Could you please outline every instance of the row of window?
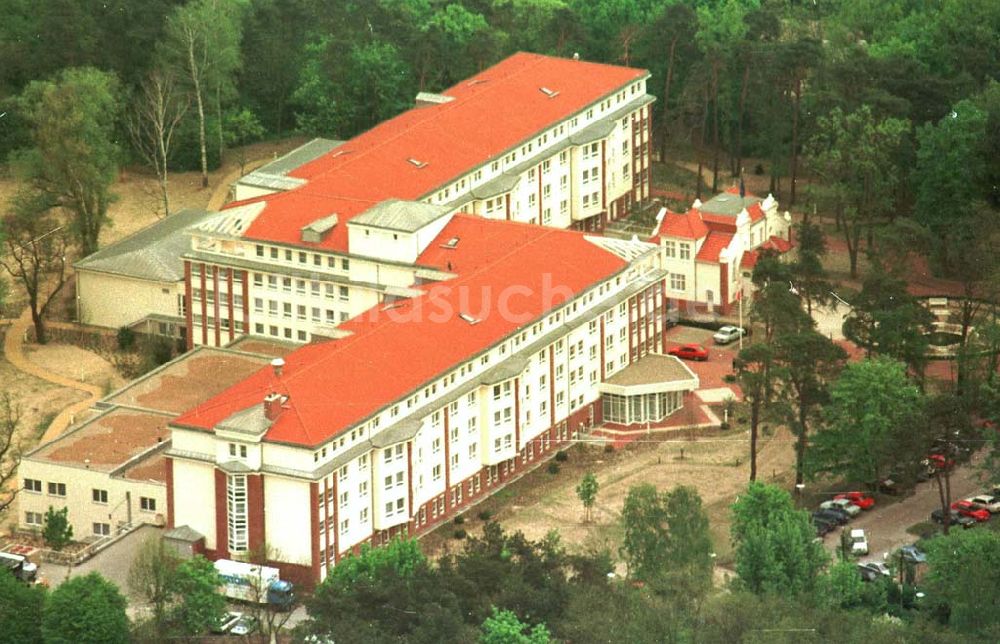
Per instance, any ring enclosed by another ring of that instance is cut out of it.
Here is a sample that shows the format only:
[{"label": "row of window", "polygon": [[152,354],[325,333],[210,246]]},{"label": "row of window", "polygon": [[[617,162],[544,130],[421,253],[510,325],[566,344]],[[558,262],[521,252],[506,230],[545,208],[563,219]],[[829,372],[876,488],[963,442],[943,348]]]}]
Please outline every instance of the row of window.
[{"label": "row of window", "polygon": [[304,305],[294,305],[290,302],[281,302],[274,300],[267,300],[265,309],[265,300],[261,298],[254,298],[254,313],[265,314],[272,318],[295,319],[302,321],[310,320],[315,323],[324,323],[332,325],[349,320],[349,314],[345,311],[338,312],[331,309],[322,309],[318,307],[308,307]]},{"label": "row of window", "polygon": [[[48,482],[47,487],[47,491],[49,496],[67,497],[67,487],[65,483],[57,482]],[[24,491],[34,493],[41,493],[43,488],[42,480],[26,478],[23,481],[23,487]],[[103,489],[92,488],[92,499],[94,503],[104,504],[108,504],[108,491]],[[156,499],[147,497],[140,497],[140,508],[145,511],[156,511]]]},{"label": "row of window", "polygon": [[[269,256],[270,259],[288,262],[295,262],[299,264],[320,267],[324,266],[324,256],[316,253],[308,253],[304,251],[294,251],[290,249],[280,249],[274,246],[266,247],[258,243],[255,247],[255,253],[258,258],[264,258]],[[346,258],[339,258],[331,256],[326,256],[326,268],[347,272],[350,268],[350,260]]]},{"label": "row of window", "polygon": [[[297,294],[306,295],[308,285],[308,293],[314,297],[324,296],[328,299],[336,298],[342,301],[349,301],[349,287],[344,285],[338,285],[331,283],[325,283],[315,280],[294,279],[290,277],[267,274],[266,279],[267,290],[277,291],[279,290],[290,293],[294,290]],[[254,287],[264,288],[265,282],[265,275],[260,273],[253,273]],[[198,292],[196,288],[194,299],[198,299]],[[213,297],[209,293],[209,298]]]}]

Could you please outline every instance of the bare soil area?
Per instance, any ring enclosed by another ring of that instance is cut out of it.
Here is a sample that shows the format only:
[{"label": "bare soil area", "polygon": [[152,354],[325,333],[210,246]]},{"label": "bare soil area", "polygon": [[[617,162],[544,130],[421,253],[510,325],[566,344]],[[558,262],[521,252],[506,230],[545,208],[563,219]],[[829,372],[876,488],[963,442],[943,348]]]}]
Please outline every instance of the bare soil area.
[{"label": "bare soil area", "polygon": [[[471,534],[478,533],[482,522],[478,517],[485,510],[509,531],[520,531],[532,539],[539,539],[552,529],[557,530],[567,548],[580,552],[592,548],[608,548],[615,553],[622,538],[619,520],[624,499],[630,487],[646,483],[665,491],[681,484],[697,488],[709,513],[714,540],[720,563],[727,561],[729,551],[728,506],[748,481],[747,447],[748,435],[745,431],[712,432],[694,439],[653,439],[632,443],[623,449],[607,453],[601,445],[582,443],[568,450],[569,457],[557,474],[550,474],[546,463],[466,513],[465,528]],[[794,461],[791,436],[783,430],[763,439],[758,462],[760,480],[781,482],[782,473],[788,471]],[[588,470],[596,474],[600,488],[590,523],[584,523],[583,507],[574,490]],[[458,547],[459,542],[452,538],[455,526],[447,525],[424,539],[425,549],[436,554]]]},{"label": "bare soil area", "polygon": [[71,379],[99,386],[109,392],[122,386],[125,382],[110,362],[93,352],[72,345],[60,344],[49,344],[45,345],[27,345],[25,353],[31,362],[47,370]]}]

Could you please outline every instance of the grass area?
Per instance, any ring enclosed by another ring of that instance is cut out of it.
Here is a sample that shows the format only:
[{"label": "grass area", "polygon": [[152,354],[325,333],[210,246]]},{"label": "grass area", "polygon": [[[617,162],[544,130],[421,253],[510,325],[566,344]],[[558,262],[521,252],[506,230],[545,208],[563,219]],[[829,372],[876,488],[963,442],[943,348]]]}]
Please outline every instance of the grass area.
[{"label": "grass area", "polygon": [[[698,185],[697,173],[672,163],[653,163],[651,167],[651,177],[652,185],[659,188],[694,194]],[[710,194],[711,186],[703,180],[707,173],[703,173],[702,188],[703,194]]]},{"label": "grass area", "polygon": [[35,431],[34,435],[36,439],[41,438],[47,429],[58,414],[58,410],[46,413],[40,417],[35,426]]}]

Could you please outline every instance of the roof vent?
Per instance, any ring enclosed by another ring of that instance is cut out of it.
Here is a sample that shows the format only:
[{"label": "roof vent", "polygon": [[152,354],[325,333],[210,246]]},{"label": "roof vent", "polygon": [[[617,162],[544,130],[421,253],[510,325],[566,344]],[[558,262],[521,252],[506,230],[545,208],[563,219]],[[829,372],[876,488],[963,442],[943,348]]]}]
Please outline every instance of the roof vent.
[{"label": "roof vent", "polygon": [[539,90],[549,98],[554,98],[559,95],[559,92],[550,89],[546,87],[540,87]]},{"label": "roof vent", "polygon": [[338,149],[331,154],[329,158],[333,159],[347,154],[349,154],[353,151],[351,150]]},{"label": "roof vent", "polygon": [[416,95],[415,102],[415,106],[419,108],[427,106],[444,104],[455,100],[454,97],[445,95],[427,92],[420,92]]},{"label": "roof vent", "polygon": [[692,205],[693,210],[694,209],[699,209],[701,208],[703,204],[701,200],[696,198]]},{"label": "roof vent", "polygon": [[478,324],[481,320],[465,313],[458,314],[460,318],[471,325]]},{"label": "roof vent", "polygon": [[337,224],[339,219],[337,214],[333,214],[326,217],[313,221],[300,229],[302,242],[320,243]]},{"label": "roof vent", "polygon": [[408,162],[418,168],[423,168],[428,165],[428,163],[411,157],[407,159]]},{"label": "roof vent", "polygon": [[274,373],[275,377],[280,378],[282,375],[285,362],[282,358],[278,357],[273,359],[270,363]]},{"label": "roof vent", "polygon": [[578,61],[580,60],[580,56],[578,52],[574,52],[572,58],[574,61]]},{"label": "roof vent", "polygon": [[449,239],[449,240],[440,246],[443,248],[448,249],[452,249],[456,248],[460,240],[460,237],[456,236]]}]

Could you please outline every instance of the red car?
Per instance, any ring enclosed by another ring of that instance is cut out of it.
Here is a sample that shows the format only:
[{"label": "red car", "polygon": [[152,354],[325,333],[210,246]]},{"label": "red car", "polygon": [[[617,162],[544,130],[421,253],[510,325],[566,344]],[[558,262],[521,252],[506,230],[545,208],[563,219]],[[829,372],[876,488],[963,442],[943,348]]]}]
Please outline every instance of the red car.
[{"label": "red car", "polygon": [[961,515],[970,517],[982,522],[989,520],[990,516],[989,510],[984,508],[978,504],[963,500],[952,503],[951,508],[957,511]]},{"label": "red car", "polygon": [[870,510],[875,504],[875,499],[869,495],[859,491],[852,491],[845,493],[836,495],[834,499],[844,499],[848,500],[853,504],[858,506],[863,510]]},{"label": "red car", "polygon": [[685,344],[671,349],[667,351],[668,354],[683,359],[703,361],[707,361],[709,356],[709,351],[699,344]]}]

